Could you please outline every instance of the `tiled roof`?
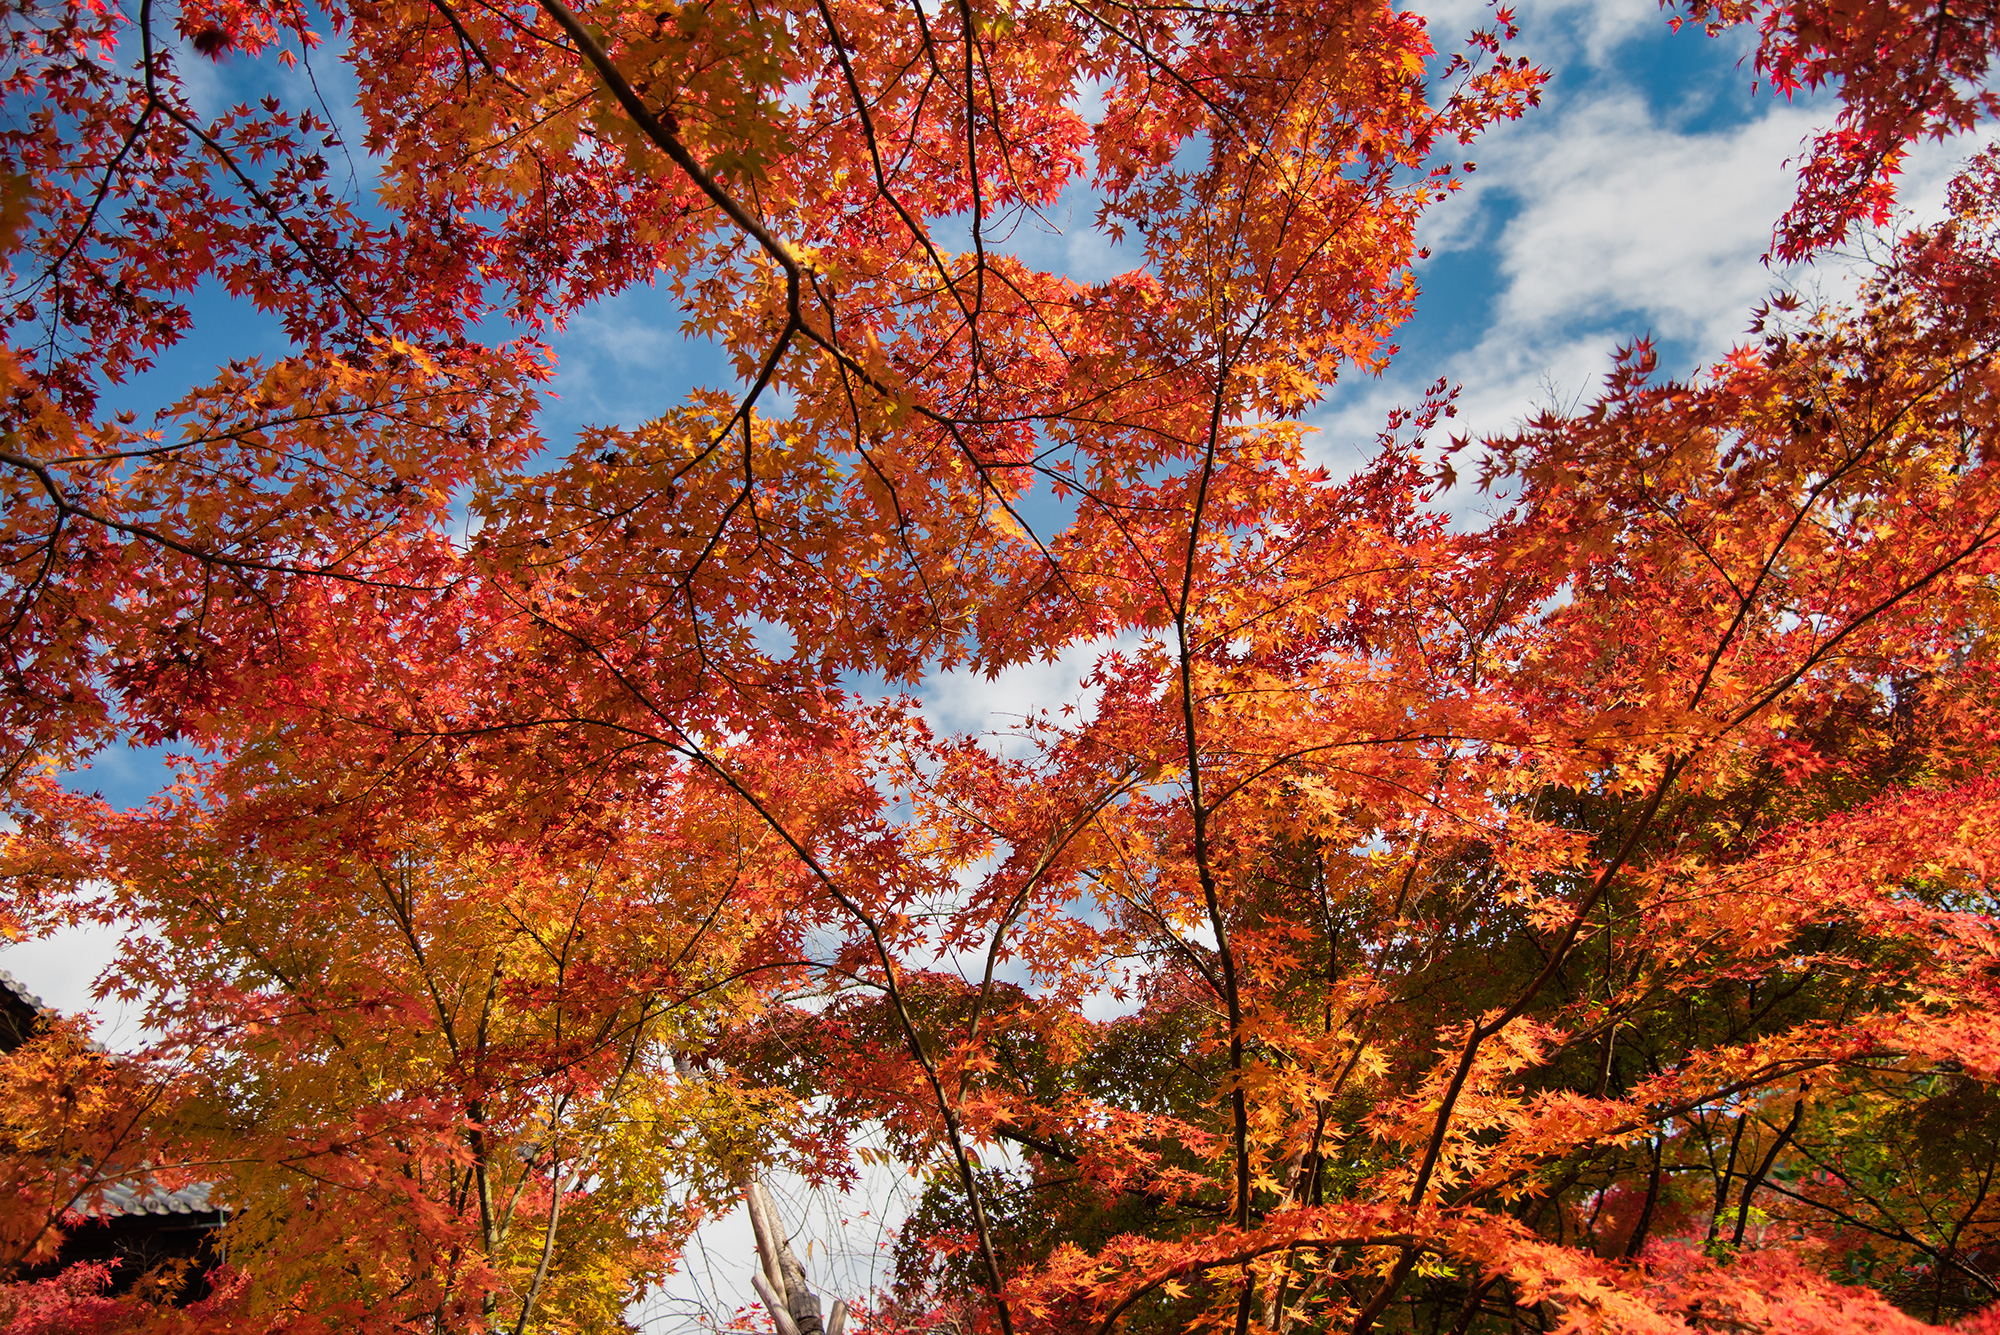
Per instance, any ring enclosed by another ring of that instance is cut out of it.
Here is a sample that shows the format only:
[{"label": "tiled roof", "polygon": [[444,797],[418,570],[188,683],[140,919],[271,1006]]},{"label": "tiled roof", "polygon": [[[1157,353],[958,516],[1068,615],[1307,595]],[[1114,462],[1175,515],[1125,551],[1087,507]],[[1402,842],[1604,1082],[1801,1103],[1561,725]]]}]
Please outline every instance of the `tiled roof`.
[{"label": "tiled roof", "polygon": [[27,1042],[34,1032],[37,1022],[46,1017],[52,1018],[55,1014],[52,1008],[10,973],[0,968],[0,1051],[10,1051]]},{"label": "tiled roof", "polygon": [[94,1203],[82,1211],[88,1217],[102,1219],[141,1215],[196,1214],[213,1213],[218,1207],[211,1203],[212,1183],[197,1183],[175,1190],[167,1190],[149,1177],[119,1179],[103,1188],[101,1203]]},{"label": "tiled roof", "polygon": [[[147,1215],[161,1216],[214,1214],[219,1208],[210,1199],[214,1184],[201,1182],[169,1191],[148,1174],[142,1174],[107,1182],[100,1195],[80,1212],[87,1217],[100,1220]],[[40,1020],[56,1018],[57,1012],[12,974],[0,968],[0,1052],[9,1051],[26,1042]],[[102,1052],[101,1046],[92,1041],[89,1047]]]},{"label": "tiled roof", "polygon": [[5,969],[0,969],[0,987],[4,987],[22,1002],[39,1012],[53,1013],[53,1009],[36,994],[30,990],[17,978]]},{"label": "tiled roof", "polygon": [[[5,969],[0,969],[0,1053],[11,1052],[27,1043],[35,1034],[39,1025],[44,1022],[53,1022],[61,1018],[61,1013]],[[84,1038],[84,1046],[90,1051],[103,1054],[109,1051],[95,1038]]]}]

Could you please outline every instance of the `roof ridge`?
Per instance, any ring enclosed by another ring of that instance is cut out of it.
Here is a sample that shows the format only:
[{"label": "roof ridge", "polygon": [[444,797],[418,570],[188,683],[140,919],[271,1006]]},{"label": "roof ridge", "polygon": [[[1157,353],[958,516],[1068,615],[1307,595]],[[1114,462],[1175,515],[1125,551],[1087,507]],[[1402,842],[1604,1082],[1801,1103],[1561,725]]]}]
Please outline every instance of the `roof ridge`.
[{"label": "roof ridge", "polygon": [[42,1015],[52,1018],[60,1018],[60,1013],[38,994],[29,988],[15,975],[4,967],[0,967],[0,985],[13,993],[15,997]]},{"label": "roof ridge", "polygon": [[[52,1025],[67,1018],[71,1018],[31,989],[9,970],[0,967],[0,998],[0,1027],[5,1025],[4,1012],[17,1007],[26,1009],[33,1017],[12,1041],[0,1035],[0,1052],[10,1051],[30,1038],[34,1019]],[[104,1056],[116,1055],[86,1028],[80,1035],[85,1050]]]}]

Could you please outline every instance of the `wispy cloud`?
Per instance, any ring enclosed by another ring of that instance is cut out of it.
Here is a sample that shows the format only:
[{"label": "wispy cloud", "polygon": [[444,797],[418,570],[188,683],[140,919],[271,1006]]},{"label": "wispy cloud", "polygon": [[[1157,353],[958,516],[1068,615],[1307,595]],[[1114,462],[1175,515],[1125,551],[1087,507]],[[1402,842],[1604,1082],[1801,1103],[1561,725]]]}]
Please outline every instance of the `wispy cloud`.
[{"label": "wispy cloud", "polygon": [[1056,660],[1014,666],[989,679],[981,672],[965,668],[935,672],[925,679],[920,692],[926,718],[941,731],[985,736],[1000,754],[1025,755],[1032,744],[1019,728],[1030,716],[1046,710],[1059,715],[1067,705],[1086,717],[1094,711],[1099,690],[1086,681],[1103,654],[1130,645],[1125,641],[1103,638],[1070,644]]},{"label": "wispy cloud", "polygon": [[[1703,132],[1682,131],[1631,91],[1609,90],[1572,98],[1548,115],[1502,132],[1482,146],[1471,188],[1443,206],[1430,241],[1440,261],[1472,252],[1484,257],[1485,273],[1459,277],[1458,291],[1430,282],[1420,305],[1424,342],[1380,380],[1342,386],[1316,421],[1329,459],[1348,457],[1369,444],[1391,406],[1412,401],[1423,386],[1443,374],[1463,385],[1458,428],[1473,433],[1502,430],[1541,406],[1564,406],[1596,385],[1617,345],[1646,334],[1672,341],[1699,359],[1717,356],[1742,334],[1751,305],[1783,280],[1763,263],[1773,221],[1789,202],[1792,178],[1787,163],[1814,122],[1807,109],[1774,104],[1749,122]],[[1453,304],[1467,317],[1453,325]]]}]

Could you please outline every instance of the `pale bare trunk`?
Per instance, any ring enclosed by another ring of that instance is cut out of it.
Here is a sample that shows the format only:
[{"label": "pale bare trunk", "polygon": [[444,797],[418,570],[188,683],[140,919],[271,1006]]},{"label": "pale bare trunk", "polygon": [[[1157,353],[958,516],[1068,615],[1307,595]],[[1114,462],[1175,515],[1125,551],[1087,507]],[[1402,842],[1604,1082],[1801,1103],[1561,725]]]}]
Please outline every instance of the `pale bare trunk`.
[{"label": "pale bare trunk", "polygon": [[769,1312],[779,1335],[844,1335],[846,1303],[835,1301],[829,1320],[822,1321],[820,1297],[811,1291],[803,1266],[791,1248],[770,1196],[757,1174],[746,1168],[739,1173],[738,1181],[755,1235],[759,1264],[752,1283]]}]

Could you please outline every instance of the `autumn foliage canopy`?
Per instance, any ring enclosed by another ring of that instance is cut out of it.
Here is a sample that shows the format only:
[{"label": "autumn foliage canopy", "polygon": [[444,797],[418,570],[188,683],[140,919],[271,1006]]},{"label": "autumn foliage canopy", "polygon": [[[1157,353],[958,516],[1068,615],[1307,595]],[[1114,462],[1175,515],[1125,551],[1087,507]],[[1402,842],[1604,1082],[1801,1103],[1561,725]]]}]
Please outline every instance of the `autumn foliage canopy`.
[{"label": "autumn foliage canopy", "polygon": [[[1633,346],[1593,403],[1484,442],[1453,439],[1449,381],[1390,421],[1365,467],[1331,474],[1303,420],[1338,378],[1381,370],[1415,299],[1416,221],[1457,186],[1469,143],[1538,100],[1504,8],[1466,35],[1379,0],[686,0],[13,0],[5,19],[0,161],[0,772],[9,809],[0,926],[13,938],[87,923],[128,936],[102,987],[146,1016],[139,1050],[105,1054],[59,1023],[0,1062],[0,1319],[9,1331],[620,1331],[696,1230],[777,1175],[835,1183],[888,1162],[920,1177],[889,1288],[846,1297],[855,1332],[1843,1332],[2000,1331],[2000,161],[1972,156],[1940,222],[1897,223],[1892,186],[1911,145],[1984,124],[2000,19],[1989,0],[1689,0],[1662,21],[1751,30],[1767,87],[1833,93],[1773,253],[1797,261],[1866,235],[1870,266],[1837,302],[1774,296],[1736,352],[1685,382]],[[541,435],[555,332],[592,301],[644,286],[734,366],[640,425]],[[210,1185],[230,1214],[219,1259],[198,1280],[62,1263],[63,1240],[129,1178]],[[922,704],[926,679],[1082,658],[1091,690],[998,736],[951,733]],[[285,347],[124,408],[225,295],[282,321]],[[1081,191],[1132,267],[1094,284],[1036,265],[1019,239]],[[179,755],[176,784],[130,811],[85,794],[78,767],[118,744]],[[1487,516],[1456,523],[1445,505],[1479,484]]]}]

